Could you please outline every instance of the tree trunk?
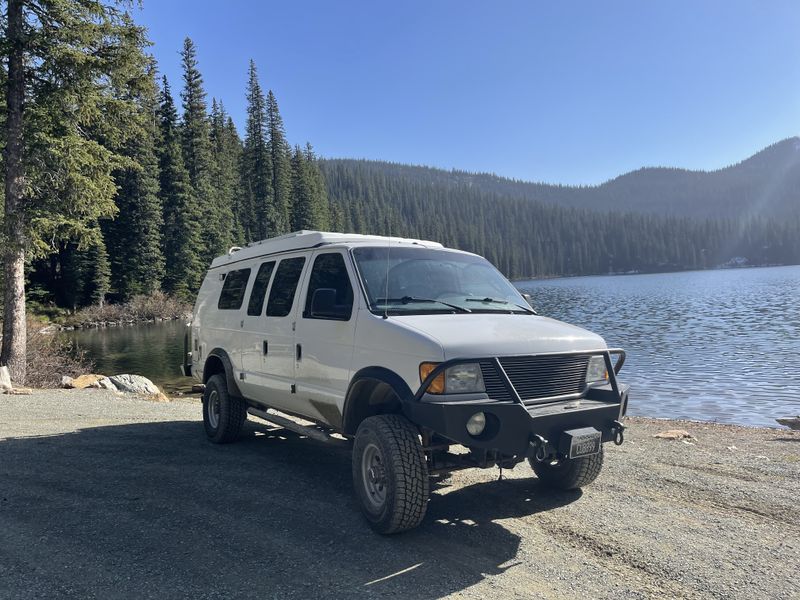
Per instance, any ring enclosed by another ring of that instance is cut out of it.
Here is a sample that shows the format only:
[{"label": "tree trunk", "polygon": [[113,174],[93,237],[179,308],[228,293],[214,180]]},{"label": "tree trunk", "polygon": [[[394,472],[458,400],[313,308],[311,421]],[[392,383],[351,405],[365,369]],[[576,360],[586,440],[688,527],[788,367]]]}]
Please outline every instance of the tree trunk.
[{"label": "tree trunk", "polygon": [[8,0],[7,29],[6,35],[9,47],[7,91],[6,145],[4,158],[5,172],[5,202],[3,258],[5,279],[2,347],[0,351],[0,365],[8,365],[13,382],[24,385],[26,374],[26,325],[24,272],[25,250],[25,225],[23,199],[24,189],[23,144],[23,107],[25,90],[24,71],[23,13],[22,8],[23,0]]}]

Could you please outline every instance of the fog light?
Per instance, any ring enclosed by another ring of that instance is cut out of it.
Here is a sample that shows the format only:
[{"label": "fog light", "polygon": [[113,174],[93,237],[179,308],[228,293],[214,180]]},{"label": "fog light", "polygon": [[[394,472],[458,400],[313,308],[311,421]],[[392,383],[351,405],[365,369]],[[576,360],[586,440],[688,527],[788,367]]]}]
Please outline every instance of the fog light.
[{"label": "fog light", "polygon": [[478,412],[471,416],[466,425],[466,428],[469,434],[473,436],[478,436],[484,431],[486,424],[486,415],[482,412]]}]

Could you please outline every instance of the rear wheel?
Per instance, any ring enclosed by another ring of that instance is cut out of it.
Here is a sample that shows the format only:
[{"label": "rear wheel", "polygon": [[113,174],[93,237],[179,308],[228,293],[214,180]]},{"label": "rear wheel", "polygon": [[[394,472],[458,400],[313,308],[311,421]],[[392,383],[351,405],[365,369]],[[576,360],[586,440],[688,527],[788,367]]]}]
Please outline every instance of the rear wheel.
[{"label": "rear wheel", "polygon": [[565,458],[552,461],[537,462],[534,458],[529,458],[529,462],[533,470],[542,483],[553,488],[563,490],[573,490],[581,488],[593,482],[601,472],[604,458],[603,446],[601,445],[599,453],[589,456],[572,459]]},{"label": "rear wheel", "polygon": [[416,527],[424,519],[429,491],[429,482],[426,462],[417,430],[407,419],[398,415],[381,415],[366,418],[358,428],[354,443],[352,468],[355,491],[361,505],[363,513],[374,530],[383,534],[397,533]]},{"label": "rear wheel", "polygon": [[246,406],[243,399],[230,396],[227,389],[227,383],[224,376],[219,373],[209,378],[206,384],[203,396],[203,418],[206,435],[212,443],[229,443],[238,439],[242,426],[246,418]]}]

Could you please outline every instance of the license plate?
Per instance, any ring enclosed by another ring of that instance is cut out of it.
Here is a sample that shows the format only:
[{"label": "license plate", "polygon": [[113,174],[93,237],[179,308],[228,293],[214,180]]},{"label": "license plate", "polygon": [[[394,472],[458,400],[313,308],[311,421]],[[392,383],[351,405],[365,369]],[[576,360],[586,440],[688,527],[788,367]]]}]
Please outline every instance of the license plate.
[{"label": "license plate", "polygon": [[600,452],[601,444],[601,432],[595,430],[591,431],[583,432],[579,434],[571,436],[569,456],[571,459],[596,454]]}]

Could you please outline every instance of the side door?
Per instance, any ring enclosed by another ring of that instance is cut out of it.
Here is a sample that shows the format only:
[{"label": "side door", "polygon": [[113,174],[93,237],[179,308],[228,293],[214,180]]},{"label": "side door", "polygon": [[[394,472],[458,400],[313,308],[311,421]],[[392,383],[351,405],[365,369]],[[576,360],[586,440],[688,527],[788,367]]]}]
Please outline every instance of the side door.
[{"label": "side door", "polygon": [[248,398],[265,402],[264,386],[263,359],[268,350],[268,340],[266,330],[265,308],[268,288],[275,270],[276,260],[270,260],[259,263],[246,306],[246,311],[241,321],[241,361],[242,375],[238,383],[243,395]]},{"label": "side door", "polygon": [[295,321],[299,303],[297,291],[300,284],[306,261],[306,256],[302,254],[283,256],[277,264],[269,289],[264,320],[264,335],[261,342],[261,369],[258,379],[259,383],[257,393],[253,398],[277,409],[293,410],[296,352],[294,340]]},{"label": "side door", "polygon": [[312,258],[312,263],[303,292],[303,309],[298,316],[295,337],[296,347],[300,349],[295,371],[296,389],[294,400],[297,411],[336,426],[340,426],[343,406],[348,384],[355,337],[355,323],[353,275],[349,267],[349,257],[341,251],[317,251]]}]

